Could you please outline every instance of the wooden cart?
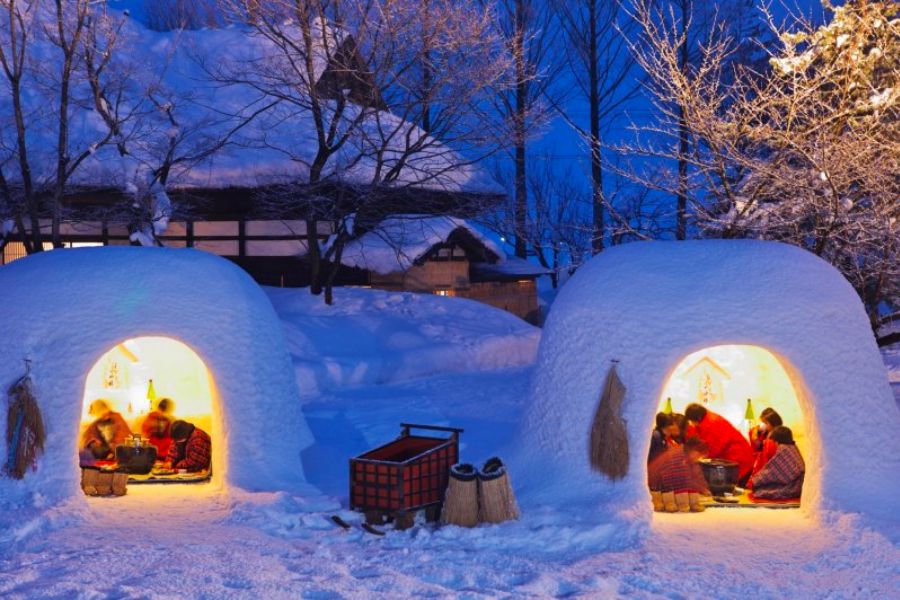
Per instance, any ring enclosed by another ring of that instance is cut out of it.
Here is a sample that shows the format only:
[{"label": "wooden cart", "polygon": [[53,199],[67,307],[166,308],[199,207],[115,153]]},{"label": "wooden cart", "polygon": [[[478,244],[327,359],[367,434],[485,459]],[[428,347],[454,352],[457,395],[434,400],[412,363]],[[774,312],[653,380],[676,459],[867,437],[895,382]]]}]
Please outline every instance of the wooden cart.
[{"label": "wooden cart", "polygon": [[[350,509],[364,512],[368,523],[374,525],[394,521],[396,529],[405,529],[413,525],[416,511],[424,509],[428,520],[436,520],[439,516],[444,494],[448,484],[450,467],[459,461],[459,435],[464,431],[458,428],[401,423],[402,431],[397,439],[350,460]],[[443,438],[412,434],[411,429],[445,432],[450,433],[450,437]]]}]

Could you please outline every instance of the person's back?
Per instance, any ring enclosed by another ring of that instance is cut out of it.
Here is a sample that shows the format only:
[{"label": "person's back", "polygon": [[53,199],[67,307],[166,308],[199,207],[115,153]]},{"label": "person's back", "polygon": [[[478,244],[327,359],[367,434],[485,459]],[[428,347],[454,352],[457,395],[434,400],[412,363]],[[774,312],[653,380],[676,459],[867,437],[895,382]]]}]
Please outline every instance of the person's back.
[{"label": "person's back", "polygon": [[693,427],[689,427],[687,435],[695,435],[704,441],[709,449],[709,458],[730,460],[737,463],[739,468],[739,481],[744,482],[750,475],[754,462],[754,456],[749,442],[727,419],[696,404],[691,404],[686,408],[685,415],[689,422],[693,423]]}]

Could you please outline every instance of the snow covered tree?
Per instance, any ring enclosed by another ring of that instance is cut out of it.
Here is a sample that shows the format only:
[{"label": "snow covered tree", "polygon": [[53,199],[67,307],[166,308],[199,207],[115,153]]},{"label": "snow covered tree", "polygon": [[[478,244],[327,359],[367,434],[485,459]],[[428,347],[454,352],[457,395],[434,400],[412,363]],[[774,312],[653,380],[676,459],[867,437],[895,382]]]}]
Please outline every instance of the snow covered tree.
[{"label": "snow covered tree", "polygon": [[[380,189],[416,188],[438,190],[458,190],[473,163],[496,149],[500,134],[484,108],[488,94],[502,85],[510,69],[502,41],[493,28],[493,14],[474,1],[434,0],[338,0],[292,1],[220,0],[225,10],[269,49],[263,54],[226,62],[210,61],[206,71],[218,84],[248,86],[288,118],[311,123],[309,144],[275,148],[305,167],[306,178],[270,191],[259,200],[275,214],[300,213],[305,214],[312,293],[326,293],[326,301],[331,301],[331,285],[339,267],[343,245],[353,234],[354,225],[370,225],[386,208]],[[334,224],[327,241],[319,240],[321,223]],[[427,212],[428,194],[422,194],[422,212]],[[256,142],[270,148],[273,142],[262,138]]]},{"label": "snow covered tree", "polygon": [[[802,22],[795,31],[782,28],[769,19],[779,41],[765,70],[729,62],[738,45],[726,35],[703,44],[700,61],[687,70],[681,68],[678,53],[682,35],[674,28],[653,18],[650,8],[638,14],[648,46],[636,49],[637,60],[649,75],[660,120],[642,131],[645,140],[630,147],[636,155],[653,159],[675,159],[680,153],[666,142],[684,125],[691,141],[688,207],[703,236],[755,237],[785,241],[808,249],[837,266],[858,290],[875,324],[880,305],[900,303],[900,30],[900,6],[893,2],[854,0],[838,7],[826,2],[830,22],[818,28]],[[673,192],[665,178],[650,179],[645,173],[631,173],[650,188]]]}]

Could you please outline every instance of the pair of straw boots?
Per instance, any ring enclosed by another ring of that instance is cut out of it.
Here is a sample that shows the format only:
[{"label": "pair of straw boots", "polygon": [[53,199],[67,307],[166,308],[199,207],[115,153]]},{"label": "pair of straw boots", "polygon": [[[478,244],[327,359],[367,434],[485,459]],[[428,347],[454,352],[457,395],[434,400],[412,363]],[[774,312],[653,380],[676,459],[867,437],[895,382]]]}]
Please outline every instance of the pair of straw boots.
[{"label": "pair of straw boots", "polygon": [[693,492],[677,492],[672,491],[668,492],[651,491],[651,498],[655,512],[703,512],[705,507],[700,500],[700,494]]},{"label": "pair of straw boots", "polygon": [[450,524],[466,527],[473,527],[480,523],[499,523],[519,517],[519,512],[507,471],[500,458],[495,457],[488,460],[480,470],[465,462],[452,466],[441,515],[441,521],[445,524]]}]

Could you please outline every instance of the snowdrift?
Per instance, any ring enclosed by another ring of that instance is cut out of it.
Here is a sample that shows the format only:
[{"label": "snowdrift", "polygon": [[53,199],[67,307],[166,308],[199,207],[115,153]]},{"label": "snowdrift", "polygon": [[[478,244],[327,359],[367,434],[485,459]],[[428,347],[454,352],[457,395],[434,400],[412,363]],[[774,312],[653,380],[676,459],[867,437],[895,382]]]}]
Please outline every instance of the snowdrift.
[{"label": "snowdrift", "polygon": [[[16,502],[34,493],[52,501],[80,493],[77,451],[83,392],[88,371],[103,354],[125,340],[140,336],[165,336],[184,343],[202,359],[211,375],[216,397],[213,412],[213,477],[246,489],[299,489],[305,486],[299,453],[313,440],[301,413],[287,347],[280,323],[265,294],[245,272],[228,261],[200,251],[153,248],[109,247],[46,252],[20,260],[0,269],[4,308],[0,316],[0,384],[4,392],[24,371],[24,358],[32,358],[34,379],[47,433],[46,451],[35,469],[21,481],[0,478],[0,500]],[[6,431],[6,409],[0,412],[0,430]],[[6,461],[5,443],[0,458]]]},{"label": "snowdrift", "polygon": [[[763,347],[775,356],[789,375],[802,412],[802,422],[810,447],[803,497],[805,510],[839,509],[897,522],[896,500],[900,491],[900,412],[889,387],[885,367],[858,296],[846,280],[829,264],[800,249],[774,242],[724,241],[660,242],[632,244],[611,249],[584,266],[560,292],[543,332],[529,406],[521,433],[521,454],[517,472],[527,474],[531,484],[557,501],[564,495],[648,518],[651,512],[646,482],[646,461],[650,436],[663,388],[678,363],[692,352],[716,345],[743,344]],[[605,378],[612,360],[618,360],[618,373],[627,389],[622,415],[627,425],[630,456],[627,476],[616,483],[591,470],[588,460],[589,433]]]},{"label": "snowdrift", "polygon": [[321,297],[312,296],[307,289],[265,288],[285,329],[300,395],[306,398],[338,387],[391,383],[438,374],[484,371],[530,364],[534,361],[541,331],[507,312],[470,300],[409,293],[387,292],[362,288],[337,288],[333,306],[327,306]]}]

